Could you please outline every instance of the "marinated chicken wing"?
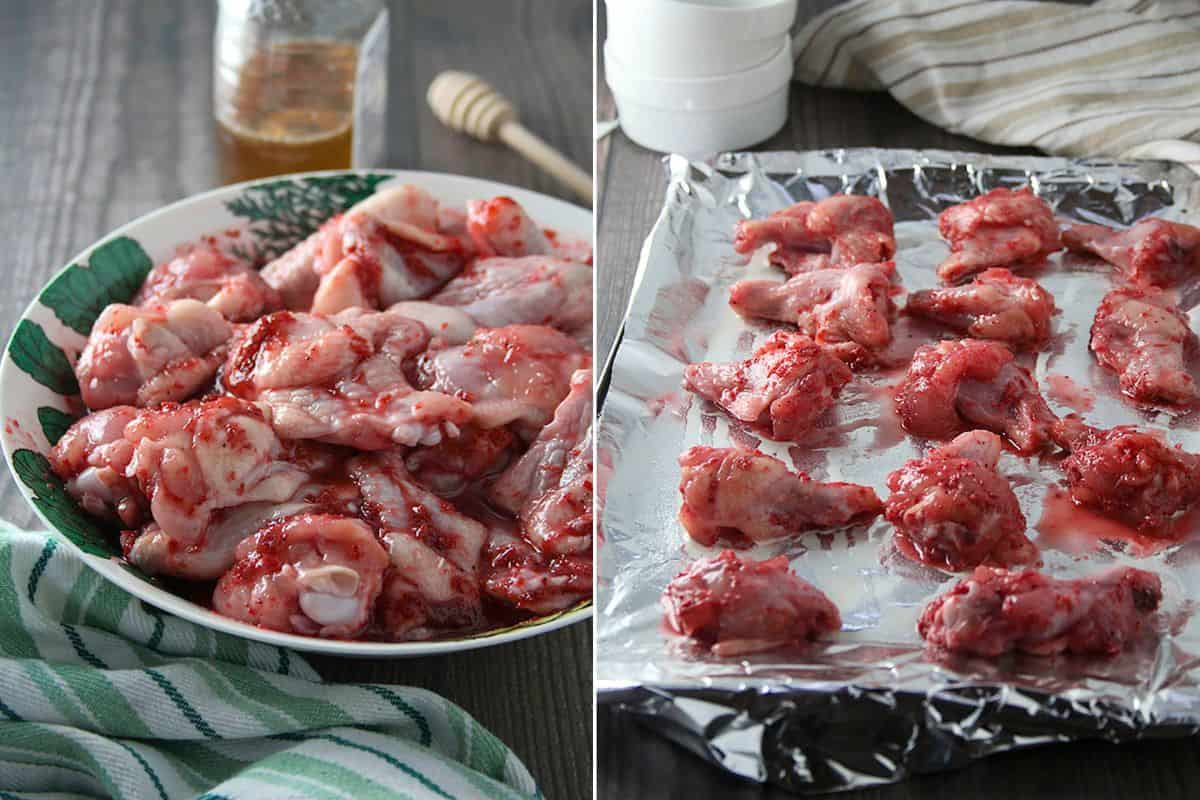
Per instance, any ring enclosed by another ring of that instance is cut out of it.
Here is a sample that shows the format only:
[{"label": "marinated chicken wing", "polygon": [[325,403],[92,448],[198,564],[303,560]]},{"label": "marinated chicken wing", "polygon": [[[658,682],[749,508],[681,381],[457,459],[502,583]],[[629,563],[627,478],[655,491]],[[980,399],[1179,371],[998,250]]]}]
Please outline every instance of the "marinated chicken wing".
[{"label": "marinated chicken wing", "polygon": [[406,457],[406,466],[419,482],[441,496],[451,497],[461,493],[472,484],[501,472],[519,450],[516,436],[504,427],[485,429],[467,423],[456,438],[446,438],[437,444],[414,448]]},{"label": "marinated chicken wing", "polygon": [[818,343],[828,346],[845,361],[862,361],[891,341],[889,321],[894,312],[892,297],[898,290],[892,282],[895,267],[890,261],[880,264],[859,264],[845,268],[825,269],[799,274],[782,283],[766,280],[741,281],[732,287],[729,301],[732,308],[743,317],[762,318],[792,323]]},{"label": "marinated chicken wing", "polygon": [[550,614],[570,607],[592,595],[592,554],[568,555],[547,557],[507,528],[496,527],[492,531],[485,550],[483,565],[483,589],[489,597],[506,605],[537,614]]},{"label": "marinated chicken wing", "polygon": [[271,523],[237,545],[236,562],[218,581],[213,596],[213,608],[217,613],[267,629],[325,638],[354,638],[366,628],[380,593],[388,557],[371,528],[358,519],[326,514],[299,514]]},{"label": "marinated chicken wing", "polygon": [[417,484],[407,471],[400,453],[387,452],[354,458],[349,465],[349,473],[361,492],[365,516],[376,526],[390,560],[378,606],[377,620],[386,636],[396,640],[426,639],[441,632],[478,628],[482,621],[480,558],[489,533],[482,524],[460,513],[453,505]]},{"label": "marinated chicken wing", "polygon": [[401,445],[434,444],[455,435],[472,417],[471,408],[464,400],[434,391],[417,391],[407,381],[403,364],[423,352],[430,338],[424,326],[396,312],[368,312],[352,309],[332,317],[282,311],[260,319],[240,333],[234,343],[222,373],[222,385],[235,395],[261,402],[270,410],[272,426],[285,438],[317,440],[370,451]]},{"label": "marinated chicken wing", "polygon": [[512,198],[501,196],[486,200],[472,200],[467,205],[467,229],[477,252],[483,258],[495,256],[512,257],[538,256],[552,254],[552,244],[538,226]]},{"label": "marinated chicken wing", "polygon": [[970,578],[965,579],[926,607],[919,621],[918,632],[933,648],[991,658],[1013,650],[1042,656],[1069,653],[1080,655],[1111,656],[1121,652],[1148,625],[1162,598],[1161,582],[1155,574],[1127,567],[1076,580],[1055,579],[1031,570],[1014,572],[979,566]]},{"label": "marinated chicken wing", "polygon": [[225,352],[225,346],[233,335],[233,328],[218,311],[196,300],[184,299],[144,308],[120,304],[109,305],[98,318],[75,368],[83,400],[94,411],[120,405],[153,406],[164,402],[185,400],[210,386]]},{"label": "marinated chicken wing", "polygon": [[464,344],[472,337],[479,326],[474,319],[460,309],[425,301],[402,301],[391,306],[388,310],[419,322],[424,326],[431,336],[430,347],[440,347]]},{"label": "marinated chicken wing", "polygon": [[740,221],[735,231],[734,250],[747,255],[767,244],[776,245],[769,261],[791,275],[837,266],[888,261],[894,254],[895,248],[892,214],[877,198],[851,195],[836,195],[818,203],[800,202],[772,214],[765,219]]},{"label": "marinated chicken wing", "polygon": [[1040,562],[1037,549],[1025,535],[1026,521],[1012,488],[996,468],[1003,445],[995,434],[984,431],[971,431],[960,435],[948,444],[930,451],[923,459],[910,461],[889,476],[887,484],[892,493],[885,502],[885,516],[894,526],[899,549],[936,568],[959,571],[983,564],[999,566],[1028,565]]},{"label": "marinated chicken wing", "polygon": [[1088,507],[1140,529],[1152,532],[1200,502],[1200,457],[1167,444],[1157,435],[1141,431],[1131,426],[1121,426],[1108,430],[1101,430],[1082,425],[1074,418],[1066,418],[1060,428],[1066,431],[1059,435],[1073,452],[1062,463],[1073,503]]},{"label": "marinated chicken wing", "polygon": [[922,346],[915,354],[906,376],[895,392],[895,407],[904,428],[913,435],[935,439],[948,439],[967,429],[978,427],[1004,434],[1024,455],[1035,452],[1050,442],[1056,418],[1047,405],[1029,371],[1015,362],[1012,352],[1000,343],[967,339]]},{"label": "marinated chicken wing", "polygon": [[768,438],[785,441],[797,439],[809,430],[820,416],[832,406],[842,387],[853,379],[850,370],[830,352],[803,335],[780,331],[772,335],[746,361],[725,363],[704,362],[690,365],[684,371],[684,386],[720,406],[733,417],[747,423]]},{"label": "marinated chicken wing", "polygon": [[477,260],[430,299],[435,303],[460,308],[483,327],[499,327],[514,324],[534,324],[551,326],[568,333],[590,348],[592,319],[592,269],[586,265],[544,256],[527,256],[520,258],[488,258]]},{"label": "marinated chicken wing", "polygon": [[50,451],[49,461],[56,474],[64,480],[68,493],[79,501],[81,507],[94,516],[119,519],[124,526],[137,526],[145,515],[147,500],[126,472],[133,457],[136,443],[124,438],[125,427],[139,414],[138,409],[128,406],[116,406],[89,415],[74,423],[63,435]]},{"label": "marinated chicken wing", "polygon": [[555,409],[569,391],[571,377],[575,370],[591,366],[590,356],[575,340],[552,328],[534,325],[514,325],[501,328],[481,329],[467,344],[426,354],[420,359],[418,380],[422,388],[451,395],[470,404],[475,423],[484,429],[508,425],[524,440],[532,441],[553,416]]},{"label": "marinated chicken wing", "polygon": [[592,370],[577,371],[572,378],[570,394],[559,405],[552,420],[539,434],[524,455],[505,471],[491,488],[489,495],[495,504],[515,515],[521,522],[525,537],[547,555],[582,554],[591,552],[593,515],[592,400]]},{"label": "marinated chicken wing", "polygon": [[399,301],[426,298],[462,269],[471,253],[470,243],[441,220],[437,201],[421,188],[409,185],[379,191],[332,220],[303,242],[263,268],[262,277],[279,292],[287,310],[332,314],[351,307],[373,308],[387,307]]},{"label": "marinated chicken wing", "polygon": [[908,297],[906,309],[909,314],[934,320],[972,338],[1004,341],[1016,347],[1037,346],[1048,338],[1050,331],[1050,320],[1056,309],[1053,296],[1034,280],[1016,276],[1005,268],[992,268],[985,270],[966,285],[915,292]]},{"label": "marinated chicken wing", "polygon": [[1190,225],[1154,218],[1145,218],[1126,230],[1117,230],[1099,225],[1077,225],[1063,231],[1063,243],[1072,251],[1094,254],[1117,267],[1130,281],[1162,287],[1169,287],[1200,274],[1200,229]]},{"label": "marinated chicken wing", "polygon": [[282,307],[282,301],[278,293],[263,280],[259,273],[240,261],[236,261],[210,245],[201,245],[153,268],[131,304],[142,307],[162,304],[179,299],[194,299],[205,303],[231,322],[248,322]]},{"label": "marinated chicken wing", "polygon": [[938,267],[938,274],[945,282],[954,283],[965,277],[988,268],[1039,262],[1046,256],[1063,248],[1058,227],[1050,207],[1027,187],[1015,192],[1006,188],[998,188],[971,200],[948,208],[939,215],[939,232],[950,245],[951,255]]},{"label": "marinated chicken wing", "polygon": [[730,550],[718,555],[693,562],[669,583],[662,598],[667,624],[676,632],[706,646],[718,657],[730,657],[801,644],[841,630],[841,619],[838,609],[821,591],[789,571],[787,558],[780,556],[763,562],[742,557]]},{"label": "marinated chicken wing", "polygon": [[721,541],[729,545],[741,547],[816,530],[870,521],[882,511],[882,505],[871,488],[850,483],[825,483],[813,480],[803,473],[793,473],[779,460],[760,452],[740,449],[694,446],[679,457],[681,469],[680,491],[683,498],[679,519],[691,537],[702,545],[711,546]]},{"label": "marinated chicken wing", "polygon": [[1105,296],[1097,311],[1091,331],[1090,347],[1100,364],[1118,375],[1121,389],[1126,395],[1139,402],[1161,405],[1190,405],[1200,399],[1200,394],[1186,364],[1187,355],[1196,351],[1200,344],[1187,319],[1167,292],[1150,287],[1117,289]]}]

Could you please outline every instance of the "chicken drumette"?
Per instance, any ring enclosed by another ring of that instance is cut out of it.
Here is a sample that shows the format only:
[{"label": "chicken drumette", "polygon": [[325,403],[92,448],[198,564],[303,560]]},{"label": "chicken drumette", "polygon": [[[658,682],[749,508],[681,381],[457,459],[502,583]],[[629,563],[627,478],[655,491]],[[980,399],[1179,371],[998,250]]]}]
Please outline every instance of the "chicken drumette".
[{"label": "chicken drumette", "polygon": [[1032,347],[1043,343],[1050,334],[1050,320],[1056,309],[1053,296],[1034,280],[1016,276],[1006,268],[991,268],[976,276],[972,282],[961,286],[919,291],[908,296],[906,313],[934,320],[972,338],[1006,341],[1015,347]]},{"label": "chicken drumette", "polygon": [[948,208],[939,215],[939,231],[950,246],[951,254],[938,268],[938,274],[945,282],[952,283],[987,268],[1039,262],[1046,256],[1063,248],[1058,227],[1050,207],[1027,188],[1015,191],[1005,188],[998,188],[971,200]]},{"label": "chicken drumette", "polygon": [[885,516],[894,526],[900,551],[936,568],[959,571],[983,564],[1000,566],[1029,565],[1039,562],[1038,550],[1025,535],[1026,521],[1012,488],[996,468],[1003,445],[995,434],[984,431],[971,431],[960,435],[948,444],[930,451],[923,459],[911,461],[888,477],[888,487],[892,493],[885,502]]},{"label": "chicken drumette", "polygon": [[1187,319],[1168,292],[1149,287],[1116,289],[1105,296],[1098,309],[1091,330],[1090,347],[1100,364],[1119,376],[1119,384],[1124,394],[1141,403],[1172,406],[1188,406],[1200,399],[1196,383],[1188,371],[1186,357],[1200,348],[1200,341],[1190,327]]},{"label": "chicken drumette", "polygon": [[895,271],[891,261],[877,264],[859,264],[843,268],[822,269],[796,275],[783,283],[766,280],[749,280],[736,283],[730,291],[730,305],[739,315],[789,322],[820,344],[827,345],[845,361],[865,361],[873,352],[885,347],[891,340],[889,321],[895,311],[891,297],[900,290],[893,282]]},{"label": "chicken drumette", "polygon": [[1074,580],[1054,579],[1033,570],[1012,572],[983,566],[928,605],[919,620],[918,631],[928,644],[935,649],[994,658],[1012,650],[1038,655],[1072,654],[1110,656],[1120,653],[1147,625],[1162,599],[1161,581],[1152,573],[1128,567],[1114,569],[1101,575]]},{"label": "chicken drumette", "polygon": [[1172,286],[1200,274],[1200,228],[1185,224],[1147,217],[1126,230],[1117,230],[1099,225],[1077,225],[1063,231],[1063,242],[1072,251],[1094,254],[1118,268],[1127,279],[1140,283],[1163,287]]},{"label": "chicken drumette", "polygon": [[162,304],[179,299],[194,299],[203,302],[232,322],[248,322],[282,307],[282,301],[278,293],[266,283],[257,271],[221,252],[211,245],[203,244],[155,267],[147,277],[131,304],[143,307]]},{"label": "chicken drumette", "polygon": [[733,417],[747,423],[762,435],[778,440],[795,440],[807,432],[821,415],[831,407],[841,390],[853,377],[848,367],[833,354],[804,335],[780,331],[774,334],[758,347],[750,358],[740,362],[721,363],[705,362],[689,365],[684,372],[685,387],[718,405]]},{"label": "chicken drumette", "polygon": [[1024,455],[1035,452],[1051,441],[1051,433],[1056,420],[1039,391],[1036,381],[1028,370],[1017,364],[1011,350],[996,342],[967,339],[922,346],[915,354],[906,376],[895,392],[896,410],[905,429],[914,435],[934,439],[947,439],[967,429],[978,427],[1004,434]]},{"label": "chicken drumette", "polygon": [[882,511],[882,505],[871,488],[849,483],[825,483],[813,480],[803,473],[793,473],[780,460],[757,451],[696,446],[684,452],[679,459],[682,472],[679,488],[683,499],[678,518],[690,536],[701,545],[712,546],[721,540],[728,545],[741,547],[816,530],[833,528],[870,521]]},{"label": "chicken drumette", "polygon": [[877,198],[851,195],[837,195],[817,203],[800,202],[774,213],[765,219],[740,221],[735,231],[734,250],[747,255],[767,244],[776,245],[769,261],[791,275],[837,266],[888,261],[895,254],[893,216]]},{"label": "chicken drumette", "polygon": [[730,657],[805,643],[841,629],[839,610],[822,592],[790,571],[783,556],[763,561],[742,558],[732,551],[725,551],[718,555],[693,562],[670,582],[662,597],[667,623],[673,630],[707,647],[718,657]]}]

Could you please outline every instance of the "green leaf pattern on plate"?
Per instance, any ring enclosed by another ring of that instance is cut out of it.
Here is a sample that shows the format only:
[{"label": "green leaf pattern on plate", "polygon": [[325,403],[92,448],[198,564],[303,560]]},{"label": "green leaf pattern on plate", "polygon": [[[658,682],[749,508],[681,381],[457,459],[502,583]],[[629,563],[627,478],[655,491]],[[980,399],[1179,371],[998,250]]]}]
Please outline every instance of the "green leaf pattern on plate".
[{"label": "green leaf pattern on plate", "polygon": [[79,387],[72,366],[64,353],[49,340],[41,326],[31,320],[23,319],[18,324],[9,345],[9,351],[14,363],[34,380],[59,395],[74,395],[79,393]]},{"label": "green leaf pattern on plate", "polygon": [[237,198],[224,204],[231,213],[252,223],[249,229],[258,244],[253,250],[237,247],[231,248],[239,257],[260,265],[280,255],[316,231],[325,221],[373,194],[377,186],[393,176],[369,173],[272,181],[249,188]]},{"label": "green leaf pattern on plate", "polygon": [[33,502],[54,527],[84,551],[102,557],[119,556],[114,531],[107,530],[100,520],[87,514],[66,491],[63,482],[53,471],[45,456],[27,449],[19,449],[12,454],[12,461],[15,473],[34,495]]},{"label": "green leaf pattern on plate", "polygon": [[51,446],[55,445],[66,431],[79,417],[64,412],[58,409],[47,406],[42,406],[37,409],[37,416],[43,432]]},{"label": "green leaf pattern on plate", "polygon": [[88,335],[95,321],[105,307],[112,303],[127,302],[132,299],[153,267],[152,261],[140,244],[131,238],[123,236],[108,241],[93,250],[86,266],[75,264],[70,266],[57,276],[43,291],[39,297],[41,303],[51,309],[64,324],[83,335]]}]

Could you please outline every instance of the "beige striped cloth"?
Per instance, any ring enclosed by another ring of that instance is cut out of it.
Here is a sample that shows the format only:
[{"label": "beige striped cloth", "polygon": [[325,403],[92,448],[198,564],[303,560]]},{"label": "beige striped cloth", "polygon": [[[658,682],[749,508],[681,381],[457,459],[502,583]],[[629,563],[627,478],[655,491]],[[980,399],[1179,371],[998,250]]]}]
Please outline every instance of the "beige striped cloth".
[{"label": "beige striped cloth", "polygon": [[994,144],[1034,146],[1054,155],[1168,159],[1183,162],[1200,172],[1200,0],[1100,0],[1091,6],[1011,0],[853,0],[812,19],[795,35],[796,79],[816,86],[887,91],[918,116],[943,128]]}]

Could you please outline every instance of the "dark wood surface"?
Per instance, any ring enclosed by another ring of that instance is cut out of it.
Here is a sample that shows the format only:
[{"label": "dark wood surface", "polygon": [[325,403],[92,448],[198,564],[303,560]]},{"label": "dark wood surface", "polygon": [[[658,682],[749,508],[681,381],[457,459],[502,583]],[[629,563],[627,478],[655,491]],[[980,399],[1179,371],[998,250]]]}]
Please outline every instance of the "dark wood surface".
[{"label": "dark wood surface", "polygon": [[[918,777],[902,783],[836,795],[857,800],[923,800],[941,798],[1184,798],[1200,796],[1200,740],[1193,738],[1115,746],[1092,742],[1039,748],[991,757],[958,772]],[[640,249],[659,212],[666,185],[659,155],[643,149],[618,132],[597,145],[598,237],[597,353],[603,358],[611,347],[623,318]],[[605,800],[675,800],[781,798],[792,795],[735,779],[610,708],[602,705],[597,710],[598,799]],[[803,150],[855,146],[933,148],[981,152],[1033,154],[1037,151],[1000,148],[943,131],[915,117],[887,95],[813,89],[796,84],[791,91],[789,120],[781,132],[755,150]],[[600,64],[597,73],[598,120],[609,120],[617,113]],[[802,20],[832,4],[827,0],[800,0]]]},{"label": "dark wood surface", "polygon": [[[162,205],[216,186],[215,145],[211,121],[211,57],[215,2],[4,0],[0,5],[0,233],[5,266],[0,279],[0,328],[7,331],[46,279],[83,248],[112,229]],[[424,91],[435,72],[451,67],[479,72],[518,105],[524,123],[582,165],[591,163],[592,8],[590,0],[499,0],[477,3],[398,0],[392,4],[389,86],[389,158],[382,166],[452,172],[497,180],[572,199],[557,185],[507,150],[466,139],[441,127],[425,106]],[[330,680],[408,684],[433,690],[461,705],[518,752],[552,800],[591,796],[591,624],[581,624],[523,642],[453,656],[397,661],[312,660]],[[34,517],[6,473],[0,480],[0,515],[19,525],[34,525]]]}]

